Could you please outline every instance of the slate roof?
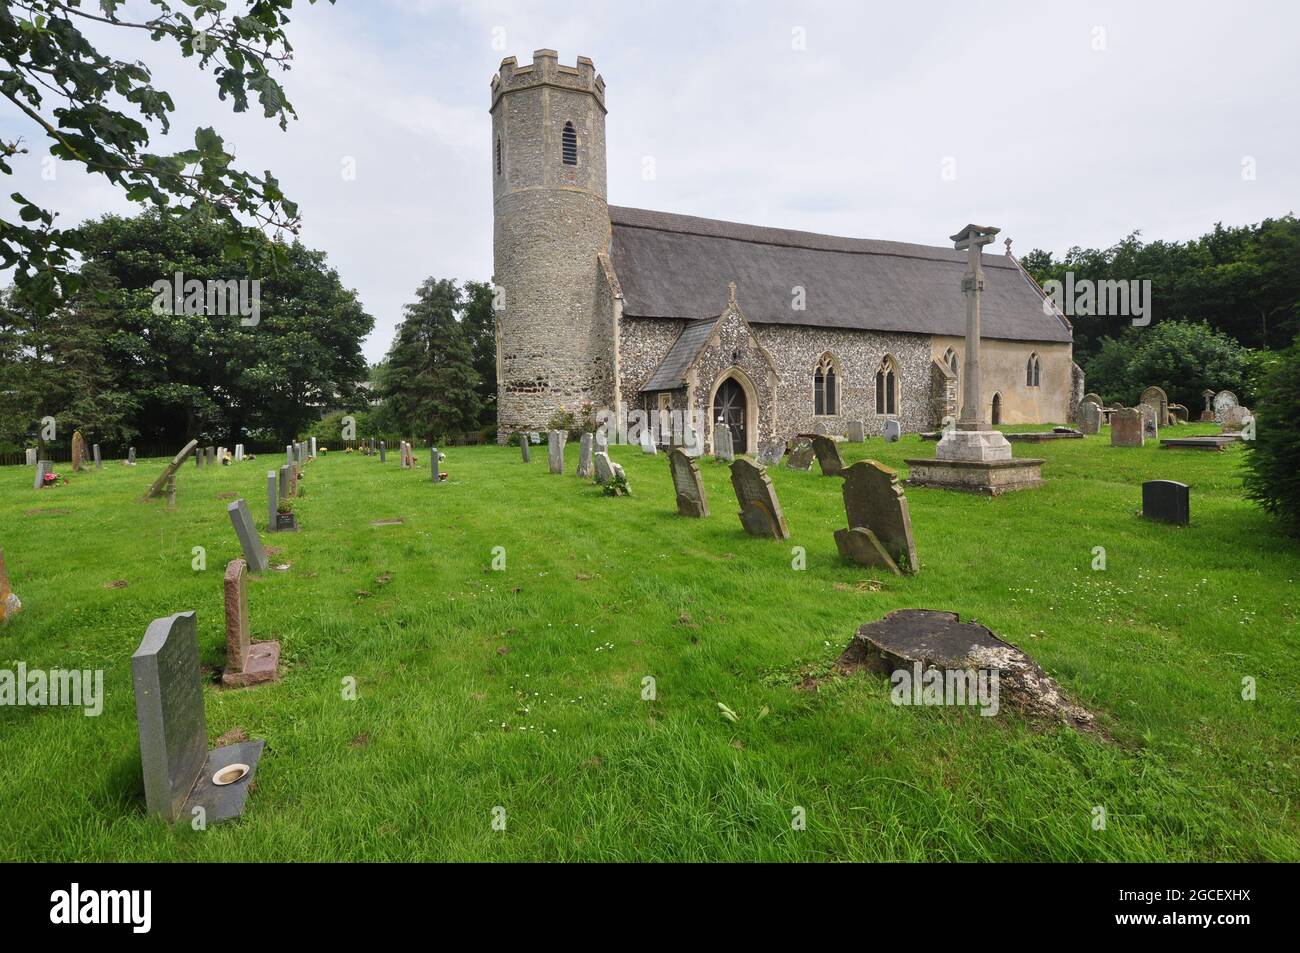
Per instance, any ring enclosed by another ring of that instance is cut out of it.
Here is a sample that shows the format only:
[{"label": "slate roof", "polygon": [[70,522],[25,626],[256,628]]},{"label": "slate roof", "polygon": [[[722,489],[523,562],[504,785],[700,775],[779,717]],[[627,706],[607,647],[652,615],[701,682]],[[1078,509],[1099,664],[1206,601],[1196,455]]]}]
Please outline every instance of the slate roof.
[{"label": "slate roof", "polygon": [[687,325],[645,384],[641,387],[641,391],[672,390],[685,385],[685,374],[691,363],[702,349],[720,317],[710,320],[702,320]]},{"label": "slate roof", "polygon": [[[622,287],[626,316],[699,320],[716,317],[726,305],[728,281],[737,281],[739,301],[750,324],[781,324],[961,336],[965,334],[965,301],[959,285],[966,266],[966,253],[954,249],[887,241],[847,238],[746,225],[681,215],[610,206],[612,233],[610,256]],[[1056,315],[1043,315],[1040,292],[1008,256],[986,251],[983,257],[985,288],[981,298],[982,335],[987,338],[1066,343],[1073,339],[1068,325]],[[806,288],[806,311],[792,310],[792,287]]]}]

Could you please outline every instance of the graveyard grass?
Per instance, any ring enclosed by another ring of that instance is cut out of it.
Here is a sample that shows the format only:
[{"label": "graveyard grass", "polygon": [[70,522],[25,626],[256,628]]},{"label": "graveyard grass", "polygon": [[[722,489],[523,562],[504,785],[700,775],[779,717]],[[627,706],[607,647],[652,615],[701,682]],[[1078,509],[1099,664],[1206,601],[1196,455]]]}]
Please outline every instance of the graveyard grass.
[{"label": "graveyard grass", "polygon": [[[273,568],[249,583],[252,637],[281,640],[284,681],[271,686],[223,691],[210,681],[225,659],[221,572],[239,552],[222,495],[242,494],[264,531],[265,475],[275,456],[225,468],[180,470],[177,511],[139,500],[166,460],[76,474],[69,486],[34,492],[30,468],[1,469],[5,559],[25,610],[0,631],[0,667],[105,669],[106,707],[98,718],[71,708],[0,708],[0,857],[6,860],[1056,860],[1300,860],[1297,668],[1300,549],[1241,494],[1242,447],[1219,452],[1110,448],[1106,430],[1099,438],[1015,446],[1016,456],[1043,456],[1046,487],[991,500],[937,489],[907,489],[921,572],[903,579],[841,563],[831,533],[845,524],[839,479],[771,468],[793,537],[785,544],[743,535],[725,465],[700,461],[713,516],[702,520],[677,516],[667,458],[616,446],[634,495],[615,499],[575,476],[578,441],[568,443],[564,476],[548,474],[544,444],[525,465],[516,446],[449,449],[446,485],[431,485],[427,450],[417,450],[418,469],[335,452],[309,465],[297,509],[302,532],[266,536]],[[829,668],[860,625],[907,606],[957,611],[1026,650],[1101,720],[1099,736],[956,709],[896,707],[881,676],[834,677]],[[145,817],[129,659],[151,619],[190,608],[197,611],[210,743],[242,734],[268,741],[244,818],[200,832]],[[1143,479],[1173,478],[1192,485],[1191,527],[1155,524],[1136,517]],[[905,457],[934,455],[934,444],[910,438],[842,445],[846,463],[872,457],[906,474]],[[1258,700],[1242,701],[1242,677],[1257,679]],[[206,571],[191,569],[193,546],[206,547]],[[792,546],[806,547],[807,569],[792,569]],[[642,700],[644,677],[656,679],[657,701]],[[356,678],[357,700],[342,699],[341,681]],[[1105,547],[1107,569],[1093,571],[1094,547]],[[805,809],[807,830],[792,829],[793,808]],[[491,569],[496,546],[505,547],[506,570]],[[505,807],[506,830],[493,830],[494,807]],[[1105,808],[1105,830],[1093,830],[1094,807]]]}]

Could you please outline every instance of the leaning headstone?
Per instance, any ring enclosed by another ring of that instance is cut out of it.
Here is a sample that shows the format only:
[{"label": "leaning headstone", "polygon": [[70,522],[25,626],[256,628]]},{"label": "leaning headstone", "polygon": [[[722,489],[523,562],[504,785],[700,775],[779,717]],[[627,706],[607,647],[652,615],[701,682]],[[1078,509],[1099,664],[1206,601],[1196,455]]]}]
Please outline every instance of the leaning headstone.
[{"label": "leaning headstone", "polygon": [[38,461],[34,483],[34,489],[40,489],[44,487],[46,476],[51,472],[52,466],[51,461],[45,460]]},{"label": "leaning headstone", "polygon": [[1234,393],[1228,390],[1218,391],[1213,398],[1213,411],[1215,422],[1222,426],[1226,417],[1232,408],[1239,406],[1239,401]]},{"label": "leaning headstone", "polygon": [[72,438],[72,449],[71,468],[73,472],[80,472],[83,466],[86,455],[86,446],[84,438],[79,431],[75,431]]},{"label": "leaning headstone", "polygon": [[1188,423],[1190,412],[1186,406],[1178,403],[1170,403],[1168,406],[1170,425],[1178,425]]},{"label": "leaning headstone", "polygon": [[1102,416],[1100,406],[1092,401],[1084,401],[1078,407],[1076,412],[1080,431],[1086,435],[1094,435],[1100,432]]},{"label": "leaning headstone", "polygon": [[102,463],[100,447],[99,443],[94,443],[92,449],[92,453],[95,469],[102,469]]},{"label": "leaning headstone", "polygon": [[567,437],[567,432],[558,430],[551,430],[548,435],[548,461],[550,472],[554,474],[563,474],[564,448]]},{"label": "leaning headstone", "polygon": [[530,463],[530,441],[526,433],[520,432],[518,435],[521,452],[522,462],[526,463]]},{"label": "leaning headstone", "polygon": [[719,424],[714,430],[715,458],[720,461],[729,462],[734,461],[734,449],[733,436],[729,426]]},{"label": "leaning headstone", "polygon": [[882,430],[882,434],[886,442],[898,442],[901,437],[901,423],[897,420],[890,418],[884,421]]},{"label": "leaning headstone", "polygon": [[1143,434],[1145,440],[1158,440],[1159,434],[1158,407],[1144,403],[1138,405],[1137,409],[1140,413],[1142,418]]},{"label": "leaning headstone", "polygon": [[22,608],[21,601],[11,588],[2,550],[0,550],[0,623],[17,614]]},{"label": "leaning headstone", "polygon": [[859,443],[865,442],[866,436],[865,425],[862,420],[848,420],[846,427],[846,434],[847,438],[850,442]]},{"label": "leaning headstone", "polygon": [[1188,525],[1190,517],[1190,489],[1188,485],[1173,480],[1153,480],[1142,483],[1142,516],[1148,519],[1182,525]]},{"label": "leaning headstone", "polygon": [[189,611],[152,621],[131,661],[147,812],[170,823],[182,817],[192,822],[199,817],[207,824],[240,816],[265,742],[251,739],[207,752],[207,737],[195,612]]},{"label": "leaning headstone", "polygon": [[253,572],[264,572],[268,565],[267,554],[254,525],[246,504],[242,498],[229,503],[227,508],[231,522],[239,539],[245,560]]},{"label": "leaning headstone", "polygon": [[676,495],[677,510],[680,515],[691,517],[707,517],[709,513],[708,506],[698,462],[681,448],[675,448],[668,454],[670,469]]},{"label": "leaning headstone", "polygon": [[35,466],[38,461],[38,452],[36,448],[26,448],[25,453],[26,457],[25,461],[27,466]]},{"label": "leaning headstone", "polygon": [[278,641],[251,642],[250,634],[247,581],[247,565],[243,559],[235,559],[228,564],[223,578],[227,652],[227,663],[222,675],[222,684],[231,687],[245,687],[277,680],[280,646]]},{"label": "leaning headstone", "polygon": [[146,499],[161,495],[168,481],[180,468],[188,456],[197,446],[197,440],[191,440],[171,461],[160,476],[151,486],[146,495]]},{"label": "leaning headstone", "polygon": [[594,450],[594,437],[592,433],[586,432],[581,435],[579,460],[576,473],[579,478],[590,479],[594,472],[593,456]]},{"label": "leaning headstone", "polygon": [[1142,447],[1144,443],[1144,427],[1143,416],[1140,410],[1136,408],[1122,408],[1113,412],[1110,417],[1111,435],[1111,445],[1121,447]]},{"label": "leaning headstone", "polygon": [[812,447],[823,476],[840,476],[845,468],[836,442],[827,436],[818,434],[811,437]]},{"label": "leaning headstone", "polygon": [[761,466],[769,467],[778,464],[784,454],[785,450],[783,443],[779,441],[768,441],[760,444],[757,456],[757,461]]},{"label": "leaning headstone", "polygon": [[895,573],[919,571],[919,566],[910,521],[910,513],[906,497],[895,472],[873,460],[857,462],[845,470],[843,496],[849,526],[834,533],[841,557],[860,564],[887,568]]},{"label": "leaning headstone", "polygon": [[815,454],[812,443],[807,437],[799,437],[792,444],[787,455],[786,468],[802,471],[809,471]]},{"label": "leaning headstone", "polygon": [[731,479],[740,507],[739,517],[746,532],[755,536],[777,539],[788,539],[790,535],[785,519],[770,478],[765,469],[741,457],[731,464]]},{"label": "leaning headstone", "polygon": [[615,465],[610,460],[607,453],[597,452],[593,456],[593,460],[596,480],[599,484],[604,485],[611,481],[616,475]]}]

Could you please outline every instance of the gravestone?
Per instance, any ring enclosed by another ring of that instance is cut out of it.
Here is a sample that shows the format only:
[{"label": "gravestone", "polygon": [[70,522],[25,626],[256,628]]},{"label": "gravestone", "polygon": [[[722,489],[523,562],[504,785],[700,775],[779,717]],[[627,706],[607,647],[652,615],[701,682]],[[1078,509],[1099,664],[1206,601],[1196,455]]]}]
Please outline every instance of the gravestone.
[{"label": "gravestone", "polygon": [[241,497],[227,505],[229,517],[237,535],[248,567],[254,572],[264,572],[268,565],[267,555],[253,522],[245,502]]},{"label": "gravestone", "polygon": [[702,456],[705,450],[704,441],[704,435],[703,430],[688,422],[683,424],[683,440],[682,447],[689,456],[694,457]]},{"label": "gravestone", "polygon": [[289,465],[289,489],[291,498],[299,495],[299,485],[300,471],[297,465]]},{"label": "gravestone", "polygon": [[707,501],[697,460],[689,455],[681,448],[675,448],[668,454],[670,469],[676,495],[677,510],[680,515],[700,518],[709,516]]},{"label": "gravestone", "polygon": [[1237,405],[1228,408],[1223,417],[1221,430],[1226,433],[1233,433],[1238,432],[1242,429],[1250,415],[1250,409]]},{"label": "gravestone", "polygon": [[1214,420],[1214,412],[1212,404],[1215,394],[1214,390],[1207,389],[1202,392],[1202,396],[1205,402],[1205,407],[1200,416],[1201,422],[1209,422]]},{"label": "gravestone", "polygon": [[1229,413],[1235,408],[1239,406],[1239,401],[1234,393],[1227,390],[1217,392],[1213,399],[1213,412],[1215,422],[1222,426]]},{"label": "gravestone", "polygon": [[783,443],[779,441],[768,441],[760,444],[756,462],[765,467],[776,465],[781,459],[784,454],[785,449]]},{"label": "gravestone", "polygon": [[558,430],[551,430],[548,435],[548,462],[550,473],[555,474],[563,474],[564,448],[567,437],[567,432]]},{"label": "gravestone", "polygon": [[613,465],[609,459],[608,454],[604,452],[595,452],[593,461],[596,481],[602,485],[606,484],[613,479],[615,475]]},{"label": "gravestone", "polygon": [[217,464],[216,446],[208,446],[206,449],[206,466],[213,466]]},{"label": "gravestone", "polygon": [[196,448],[193,453],[194,460],[197,468],[202,468],[203,464],[203,453],[201,449]]},{"label": "gravestone", "polygon": [[1103,407],[1103,402],[1099,395],[1089,392],[1080,399],[1080,404],[1087,402],[1095,403],[1099,407]]},{"label": "gravestone", "polygon": [[1141,415],[1144,440],[1156,440],[1159,436],[1158,408],[1150,404],[1139,404],[1137,408]]},{"label": "gravestone", "polygon": [[798,437],[792,444],[787,455],[786,468],[802,471],[809,471],[815,454],[811,441],[805,437]]},{"label": "gravestone", "polygon": [[51,472],[52,466],[51,461],[45,460],[38,461],[34,483],[34,489],[40,489],[44,487],[45,483],[45,477]]},{"label": "gravestone", "polygon": [[386,442],[383,440],[379,440],[379,456],[381,464],[386,462]]},{"label": "gravestone", "polygon": [[540,432],[530,432],[530,440],[533,445],[540,445],[541,441]]},{"label": "gravestone", "polygon": [[594,439],[594,452],[604,453],[608,453],[608,437],[604,425],[602,425],[595,430]]},{"label": "gravestone", "polygon": [[309,454],[310,458],[315,459],[317,455],[317,438],[314,436],[310,437]]},{"label": "gravestone", "polygon": [[790,535],[785,519],[770,478],[765,469],[741,457],[731,464],[731,479],[740,507],[739,517],[746,532],[755,536],[777,539],[788,539]]},{"label": "gravestone", "polygon": [[247,579],[247,565],[243,559],[236,559],[228,563],[223,579],[227,651],[227,663],[222,675],[222,684],[231,687],[245,687],[278,680],[278,666],[280,654],[280,643],[276,641],[251,642],[249,619]]},{"label": "gravestone", "polygon": [[242,462],[244,458],[244,445],[241,443],[235,445],[234,456],[235,462]]},{"label": "gravestone", "polygon": [[127,465],[134,466],[136,465],[136,451],[133,446],[128,449]]},{"label": "gravestone", "polygon": [[530,442],[527,433],[520,432],[518,435],[518,440],[521,451],[522,462],[526,463],[530,463]]},{"label": "gravestone", "polygon": [[884,421],[882,433],[886,442],[898,442],[901,437],[901,426],[900,422],[891,418]]},{"label": "gravestone", "polygon": [[1142,516],[1148,519],[1182,525],[1188,525],[1190,517],[1190,489],[1188,485],[1170,480],[1153,480],[1142,483]]},{"label": "gravestone", "polygon": [[594,472],[593,456],[594,450],[594,435],[590,433],[582,433],[580,443],[580,455],[577,470],[577,476],[584,479],[590,479]]},{"label": "gravestone", "polygon": [[642,427],[640,434],[640,447],[643,453],[651,455],[656,455],[658,451],[653,432],[649,424]]},{"label": "gravestone", "polygon": [[734,449],[733,438],[730,428],[725,425],[715,426],[714,441],[715,458],[720,461],[730,462],[734,460]]},{"label": "gravestone", "polygon": [[180,468],[190,453],[194,451],[197,446],[197,440],[191,440],[169,463],[163,472],[151,486],[146,495],[146,499],[162,495],[167,482]]},{"label": "gravestone", "polygon": [[1095,435],[1100,432],[1102,417],[1100,405],[1090,401],[1084,401],[1077,407],[1077,415],[1080,431],[1086,435]]},{"label": "gravestone", "polygon": [[1157,386],[1150,386],[1143,391],[1140,400],[1140,404],[1150,405],[1154,410],[1157,428],[1169,425],[1168,397],[1165,391]]},{"label": "gravestone", "polygon": [[279,499],[290,499],[292,496],[291,483],[291,469],[290,465],[286,464],[279,467]]},{"label": "gravestone", "polygon": [[[207,824],[240,816],[265,742],[250,740],[208,751],[195,612],[189,611],[152,621],[131,661],[147,812],[171,823],[182,817],[190,821],[200,814]],[[246,774],[230,783],[220,783],[235,764],[246,766]]]},{"label": "gravestone", "polygon": [[845,468],[835,441],[824,435],[813,435],[811,439],[812,447],[823,476],[840,476]]},{"label": "gravestone", "polygon": [[18,596],[12,591],[2,550],[0,550],[0,623],[4,623],[8,619],[21,611],[22,603]]},{"label": "gravestone", "polygon": [[847,438],[850,442],[859,443],[864,443],[866,438],[865,425],[862,420],[848,420],[846,427],[846,432]]},{"label": "gravestone", "polygon": [[102,469],[102,463],[100,447],[99,443],[94,443],[92,449],[92,453],[95,469]]},{"label": "gravestone", "polygon": [[430,446],[431,470],[431,482],[438,484],[443,482],[442,475],[440,469],[441,456],[439,448]]},{"label": "gravestone", "polygon": [[34,448],[26,448],[25,453],[25,462],[27,466],[36,466],[38,459],[38,451]]},{"label": "gravestone", "polygon": [[1122,408],[1113,412],[1110,419],[1111,433],[1111,445],[1118,447],[1142,447],[1144,443],[1144,429],[1143,416],[1140,410],[1136,408]]},{"label": "gravestone", "polygon": [[269,469],[267,473],[268,532],[275,531],[277,524],[277,504],[278,500],[277,483],[277,472]]},{"label": "gravestone", "polygon": [[399,444],[399,464],[400,468],[405,469],[409,468],[410,464],[410,460],[407,449],[407,442],[403,440]]},{"label": "gravestone", "polygon": [[287,465],[292,465],[295,461],[293,444],[289,444],[285,446],[286,456],[285,461]]},{"label": "gravestone", "polygon": [[86,454],[86,446],[84,438],[79,431],[75,431],[72,438],[72,449],[71,468],[73,472],[80,472],[84,465]]},{"label": "gravestone", "polygon": [[845,470],[843,496],[849,526],[834,533],[841,557],[860,564],[887,568],[897,574],[901,572],[916,572],[919,568],[910,521],[910,513],[906,497],[895,472],[873,460],[857,462]]},{"label": "gravestone", "polygon": [[1189,423],[1190,415],[1188,408],[1184,405],[1176,403],[1172,403],[1168,405],[1170,425]]}]

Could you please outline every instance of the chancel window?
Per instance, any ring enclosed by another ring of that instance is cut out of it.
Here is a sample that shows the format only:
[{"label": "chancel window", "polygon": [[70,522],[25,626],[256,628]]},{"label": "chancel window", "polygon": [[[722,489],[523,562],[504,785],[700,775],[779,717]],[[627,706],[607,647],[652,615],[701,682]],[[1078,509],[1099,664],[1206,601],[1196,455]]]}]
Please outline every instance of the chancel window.
[{"label": "chancel window", "polygon": [[576,166],[578,161],[577,142],[576,132],[571,121],[566,121],[562,135],[562,158],[564,164]]},{"label": "chancel window", "polygon": [[875,377],[876,397],[876,414],[881,415],[895,415],[897,411],[898,395],[898,377],[895,364],[892,358],[887,355],[883,358]]},{"label": "chancel window", "polygon": [[1027,363],[1026,376],[1027,387],[1039,387],[1040,383],[1041,369],[1039,357],[1036,353],[1031,353]]},{"label": "chancel window", "polygon": [[822,357],[815,372],[814,379],[814,413],[819,416],[834,415],[839,414],[838,399],[838,381],[833,358],[828,354]]}]

